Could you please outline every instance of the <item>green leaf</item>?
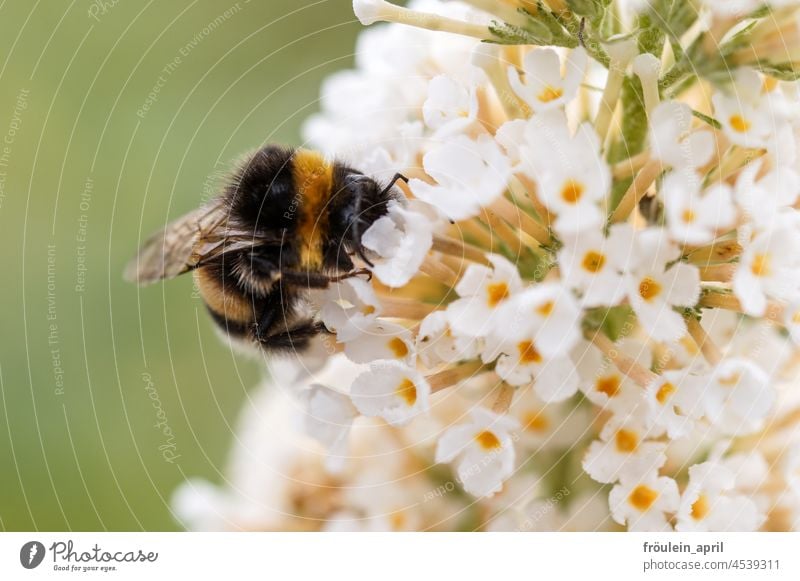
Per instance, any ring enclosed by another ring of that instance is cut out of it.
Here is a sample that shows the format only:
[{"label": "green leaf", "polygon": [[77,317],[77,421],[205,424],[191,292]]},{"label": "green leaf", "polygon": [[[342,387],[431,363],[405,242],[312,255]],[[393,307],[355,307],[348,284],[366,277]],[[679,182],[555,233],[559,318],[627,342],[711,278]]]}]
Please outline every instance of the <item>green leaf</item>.
[{"label": "green leaf", "polygon": [[[611,190],[609,207],[612,212],[615,209],[630,186],[633,181],[633,177],[628,177],[614,182]],[[615,158],[619,160],[626,159],[628,158],[623,155],[616,155]],[[614,145],[616,150],[623,150],[619,146],[621,142],[616,142]]]},{"label": "green leaf", "polygon": [[[622,134],[621,139],[615,142],[609,150],[608,159],[609,163],[615,163],[635,155],[643,150],[646,142],[648,125],[641,85],[638,79],[629,77],[624,80],[621,97],[623,110],[622,115]],[[624,193],[624,189],[620,194]]]},{"label": "green leaf", "polygon": [[535,24],[529,24],[525,28],[511,24],[494,22],[488,27],[495,38],[491,42],[510,45],[530,44],[534,45],[545,46],[553,44],[553,39],[552,34],[548,28],[540,22],[534,20]]},{"label": "green leaf", "polygon": [[703,121],[716,129],[722,129],[721,123],[715,119],[696,110],[692,110],[692,114],[697,118]]},{"label": "green leaf", "polygon": [[513,262],[515,262],[522,278],[526,280],[532,280],[537,282],[541,282],[552,268],[556,265],[555,257],[551,254],[538,255],[530,252],[523,256],[516,256],[510,252],[506,257]]},{"label": "green leaf", "polygon": [[746,48],[750,46],[752,40],[750,34],[757,23],[757,21],[752,21],[725,41],[723,45],[719,47],[720,53],[724,58],[737,50]]},{"label": "green leaf", "polygon": [[567,0],[567,5],[572,13],[593,20],[600,18],[604,15],[611,0]]},{"label": "green leaf", "polygon": [[698,16],[697,9],[692,2],[684,0],[653,0],[650,5],[651,8],[649,14],[652,24],[663,31],[665,35],[675,39],[680,38],[692,25],[696,20]]},{"label": "green leaf", "polygon": [[639,18],[639,27],[641,31],[638,36],[638,47],[641,53],[650,53],[660,58],[663,48],[665,38],[665,34],[663,30],[653,24],[649,14],[642,14]]},{"label": "green leaf", "polygon": [[627,305],[622,305],[608,308],[602,307],[587,310],[582,324],[585,331],[600,331],[612,341],[616,341],[623,337],[628,335],[633,330],[636,320],[635,315],[631,307]]},{"label": "green leaf", "polygon": [[755,65],[755,68],[768,76],[784,81],[797,81],[800,77],[800,68],[795,63],[788,62],[777,64],[765,63],[759,63]]}]

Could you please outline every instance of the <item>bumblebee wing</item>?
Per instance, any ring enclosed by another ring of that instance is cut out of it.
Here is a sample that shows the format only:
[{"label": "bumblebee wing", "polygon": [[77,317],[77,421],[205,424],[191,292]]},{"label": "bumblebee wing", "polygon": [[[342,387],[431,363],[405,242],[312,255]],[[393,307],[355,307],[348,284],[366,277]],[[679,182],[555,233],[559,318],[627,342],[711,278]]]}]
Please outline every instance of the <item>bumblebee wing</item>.
[{"label": "bumblebee wing", "polygon": [[[142,246],[137,256],[127,264],[124,274],[126,280],[142,285],[150,284],[159,280],[173,278],[196,267],[200,261],[216,252],[221,252],[223,247],[227,250],[233,250],[230,246],[226,246],[228,214],[225,204],[217,202],[199,208],[170,223],[164,230],[149,237]],[[249,245],[253,246],[252,235]]]}]

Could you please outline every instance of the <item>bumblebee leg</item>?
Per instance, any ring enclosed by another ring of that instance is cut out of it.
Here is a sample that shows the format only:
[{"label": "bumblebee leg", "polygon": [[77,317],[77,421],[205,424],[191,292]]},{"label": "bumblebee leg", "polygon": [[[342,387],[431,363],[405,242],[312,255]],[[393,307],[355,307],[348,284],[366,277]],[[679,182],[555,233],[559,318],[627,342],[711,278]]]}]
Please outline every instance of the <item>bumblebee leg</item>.
[{"label": "bumblebee leg", "polygon": [[369,269],[365,268],[360,268],[330,278],[330,282],[337,282],[358,276],[365,275],[367,276],[367,281],[371,281],[373,274]]},{"label": "bumblebee leg", "polygon": [[254,327],[254,335],[257,341],[262,342],[267,336],[268,338],[267,332],[274,322],[278,311],[276,307],[268,303],[263,308]]},{"label": "bumblebee leg", "polygon": [[287,271],[281,271],[280,281],[293,286],[302,287],[323,289],[328,287],[331,283],[340,281],[357,276],[366,275],[370,281],[373,275],[367,268],[360,268],[338,275],[331,276],[325,274],[309,272]]},{"label": "bumblebee leg", "polygon": [[292,286],[304,286],[308,288],[326,288],[333,282],[338,282],[355,276],[366,275],[368,280],[372,280],[372,273],[367,269],[363,268],[355,269],[339,275],[332,276],[321,273],[296,271],[285,269],[279,269],[272,260],[258,255],[252,252],[248,257],[252,267],[254,267],[261,273],[268,276],[278,274],[281,281]]},{"label": "bumblebee leg", "polygon": [[275,323],[278,316],[284,312],[284,300],[280,289],[275,289],[266,296],[259,304],[261,311],[256,314],[256,319],[253,328],[253,333],[257,341],[260,341],[267,336],[270,329]]},{"label": "bumblebee leg", "polygon": [[312,322],[309,321],[294,328],[286,331],[265,336],[258,339],[258,342],[263,349],[268,352],[280,352],[301,351],[307,348],[311,340],[319,334],[327,331],[322,323]]}]

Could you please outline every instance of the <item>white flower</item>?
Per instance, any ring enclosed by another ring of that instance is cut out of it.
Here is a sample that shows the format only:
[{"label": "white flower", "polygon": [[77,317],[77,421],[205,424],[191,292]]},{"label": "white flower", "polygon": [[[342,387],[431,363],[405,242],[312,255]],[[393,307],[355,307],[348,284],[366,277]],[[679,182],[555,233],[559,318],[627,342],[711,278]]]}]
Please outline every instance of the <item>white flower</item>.
[{"label": "white flower", "polygon": [[627,525],[628,531],[650,531],[655,532],[672,530],[667,516],[678,509],[680,502],[680,497],[677,484],[673,479],[666,477],[660,477],[654,472],[642,478],[626,478],[613,488],[609,496],[609,500],[612,516],[617,523]]},{"label": "white flower", "polygon": [[383,0],[353,0],[353,11],[356,16],[363,25],[370,25],[381,20],[382,15],[385,9],[385,5],[390,3]]},{"label": "white flower", "polygon": [[717,461],[712,460],[689,467],[689,483],[683,494],[678,512],[676,530],[683,532],[748,532],[757,530],[765,519],[752,499],[745,495],[735,491],[735,475],[729,468]]},{"label": "white flower", "polygon": [[757,148],[763,148],[767,147],[775,131],[775,126],[772,112],[767,99],[763,98],[761,78],[757,72],[752,69],[743,68],[736,71],[733,86],[728,94],[720,92],[713,95],[712,99],[715,111],[715,116],[721,124],[726,136],[735,144],[742,147]]},{"label": "white flower", "polygon": [[362,245],[380,256],[371,270],[380,281],[390,287],[402,287],[417,273],[432,245],[434,224],[424,213],[405,208],[399,203],[393,201],[388,204],[388,212],[372,224],[362,235]]},{"label": "white flower", "polygon": [[305,432],[325,446],[329,453],[326,463],[327,468],[335,473],[342,469],[348,446],[348,439],[354,418],[358,416],[358,412],[353,405],[349,396],[319,384],[314,384],[302,391],[298,396],[305,406],[305,412],[301,418]]},{"label": "white flower", "polygon": [[720,463],[734,475],[734,487],[741,492],[752,492],[768,484],[772,476],[771,467],[760,450],[755,449],[748,452],[736,453],[722,457],[728,450],[730,444],[730,440],[724,440],[711,451],[710,459],[718,459]]},{"label": "white flower", "polygon": [[575,367],[569,356],[561,355],[545,357],[541,351],[540,343],[530,339],[513,342],[492,338],[488,339],[483,356],[484,361],[491,361],[497,358],[495,372],[510,385],[519,386],[529,385],[533,381],[533,387],[537,395],[546,402],[555,402],[565,400],[577,392],[579,380]]},{"label": "white flower", "polygon": [[574,99],[584,76],[588,61],[587,53],[581,46],[571,51],[564,65],[565,73],[562,78],[560,58],[555,50],[547,48],[539,48],[531,50],[524,56],[523,65],[525,79],[523,83],[517,70],[514,66],[508,67],[508,80],[514,92],[528,104],[535,113],[560,107]]},{"label": "white flower", "polygon": [[422,320],[417,336],[416,349],[420,359],[426,367],[432,368],[441,363],[452,363],[473,358],[478,354],[479,346],[478,340],[470,337],[456,335],[452,331],[448,322],[447,314],[443,311],[434,311]]},{"label": "white flower", "polygon": [[667,216],[667,222],[672,239],[682,244],[700,245],[712,242],[718,233],[733,226],[736,216],[730,187],[725,184],[717,184],[703,191],[702,177],[690,169],[672,171],[664,178],[661,188],[661,193]]},{"label": "white flower", "polygon": [[514,169],[520,164],[521,159],[520,148],[524,141],[525,132],[528,125],[527,121],[522,119],[514,119],[506,122],[498,129],[495,135],[495,139],[504,149]]},{"label": "white flower", "polygon": [[603,483],[615,482],[621,478],[638,479],[662,467],[667,459],[665,454],[666,444],[647,440],[650,435],[643,424],[635,420],[613,417],[604,426],[599,439],[591,443],[582,462],[583,468],[593,479]]},{"label": "white flower", "polygon": [[580,322],[581,312],[575,300],[561,284],[553,282],[534,285],[512,296],[500,306],[494,331],[497,339],[516,341],[535,340],[541,351],[547,357],[565,356],[581,337]]},{"label": "white flower", "polygon": [[[665,342],[664,347],[668,354],[671,367],[680,368],[695,374],[701,374],[708,371],[709,366],[695,340],[688,334],[677,340]],[[704,313],[703,323],[706,324],[706,317]],[[706,311],[705,313],[715,313],[712,311]],[[661,355],[665,357],[668,355]]]},{"label": "white flower", "polygon": [[639,53],[638,44],[635,38],[626,38],[615,38],[603,43],[603,47],[609,56],[611,61],[617,63],[623,73],[629,64]]},{"label": "white flower", "polygon": [[796,353],[794,345],[790,338],[783,333],[783,329],[778,326],[778,321],[773,321],[771,317],[764,320],[742,321],[740,317],[740,326],[736,335],[728,346],[726,356],[730,358],[739,358],[751,360],[768,375],[776,380],[786,376],[786,372],[793,364]]},{"label": "white flower", "polygon": [[752,360],[741,358],[728,358],[717,365],[712,374],[700,389],[704,399],[706,416],[717,427],[726,433],[733,435],[745,435],[759,429],[775,403],[776,395],[774,388],[770,384],[769,376]]},{"label": "white flower", "polygon": [[503,483],[513,473],[515,456],[512,436],[510,432],[518,427],[514,420],[506,416],[501,416],[482,408],[474,408],[471,413],[471,423],[452,426],[439,439],[436,450],[436,463],[450,462],[458,457],[457,471],[458,477],[465,491],[477,497],[491,496],[500,491]]},{"label": "white flower", "polygon": [[380,144],[397,138],[397,126],[405,121],[409,107],[421,105],[422,101],[404,93],[401,88],[414,81],[403,77],[392,82],[377,81],[374,77],[361,71],[351,70],[339,72],[326,79],[322,86],[321,99],[322,114],[313,116],[304,124],[303,131],[305,138],[323,151],[334,154],[344,150],[362,151],[365,143]]},{"label": "white flower", "polygon": [[180,523],[185,527],[194,531],[209,532],[215,532],[224,527],[227,514],[231,509],[232,502],[226,490],[199,477],[194,477],[188,479],[179,486],[173,494],[170,502],[171,508]]},{"label": "white flower", "polygon": [[650,418],[654,425],[666,430],[670,438],[677,438],[690,433],[694,426],[694,420],[702,416],[704,410],[702,403],[702,384],[700,378],[690,375],[686,369],[678,371],[666,371],[652,384],[647,387],[647,398],[650,409]]},{"label": "white flower", "polygon": [[[367,25],[382,21],[405,23],[436,31],[445,31],[457,34],[462,34],[483,39],[487,39],[492,37],[490,30],[487,26],[446,17],[438,14],[442,11],[438,3],[432,4],[432,12],[420,12],[414,9],[419,3],[413,3],[408,9],[382,0],[353,0],[353,11],[361,23]],[[423,7],[428,7],[426,3]]]},{"label": "white flower", "polygon": [[416,197],[436,207],[452,220],[462,220],[478,215],[482,208],[491,205],[507,188],[507,183],[510,176],[510,162],[493,138],[481,134],[476,141],[460,134],[424,155],[423,161],[424,169],[437,183],[430,184],[419,179],[410,179],[409,186]]},{"label": "white flower", "polygon": [[369,417],[378,416],[393,425],[403,425],[428,410],[429,404],[430,387],[424,377],[413,368],[393,361],[383,361],[370,366],[370,370],[358,376],[351,386],[351,395],[353,403],[362,414]]},{"label": "white flower", "polygon": [[400,123],[393,134],[383,137],[379,143],[365,151],[361,148],[354,147],[348,148],[353,154],[345,156],[348,161],[358,166],[361,171],[368,175],[381,179],[390,179],[399,171],[417,166],[417,155],[425,140],[423,122],[417,121]]},{"label": "white flower", "polygon": [[364,333],[374,322],[381,311],[381,305],[371,285],[362,279],[353,277],[332,285],[323,293],[323,302],[320,312],[320,316],[327,329],[336,334],[339,341],[348,341]]},{"label": "white flower", "polygon": [[446,310],[448,322],[454,333],[471,337],[485,336],[495,331],[498,308],[522,288],[522,283],[517,267],[500,255],[489,255],[493,268],[471,263],[455,288],[460,298],[449,305]]},{"label": "white flower", "polygon": [[592,126],[587,123],[581,124],[573,135],[570,130],[564,113],[557,110],[533,116],[529,121],[525,133],[525,143],[520,149],[520,156],[526,172],[539,186],[537,193],[547,208],[558,216],[553,226],[560,235],[569,235],[585,229],[599,226],[604,218],[597,204],[606,198],[610,189],[611,177],[609,169],[601,153],[600,141]]},{"label": "white flower", "polygon": [[[648,413],[645,391],[626,376],[603,354],[587,342],[582,342],[573,351],[572,358],[575,362],[581,379],[579,388],[593,404],[608,412],[620,417],[634,419],[645,419]],[[629,338],[615,342],[615,349],[645,368],[650,368],[653,357],[648,345]]]},{"label": "white flower", "polygon": [[627,281],[629,299],[639,321],[650,336],[657,340],[676,340],[685,335],[687,331],[685,323],[681,315],[673,310],[674,306],[683,307],[694,306],[698,301],[700,290],[700,277],[697,267],[679,261],[668,268],[666,267],[680,257],[680,250],[667,239],[662,230],[657,228],[650,228],[637,234],[630,258],[628,262],[629,274]]},{"label": "white flower", "polygon": [[650,53],[641,53],[632,60],[632,72],[639,78],[642,88],[645,109],[647,113],[652,129],[654,125],[654,121],[653,114],[658,106],[660,99],[658,84],[661,68],[661,59]]},{"label": "white flower", "polygon": [[736,182],[735,189],[735,200],[745,213],[751,224],[760,231],[774,228],[778,223],[778,216],[780,212],[792,206],[797,202],[800,191],[800,176],[793,170],[787,167],[776,167],[761,177],[757,177],[763,166],[762,159],[754,161],[742,171]]},{"label": "white flower", "polygon": [[622,273],[625,267],[626,259],[632,244],[633,231],[627,224],[621,224],[611,227],[608,239],[596,230],[586,230],[572,237],[565,238],[563,247],[559,253],[558,260],[564,284],[581,295],[581,306],[586,308],[602,306],[613,306],[619,304],[626,293]]},{"label": "white flower", "polygon": [[[429,66],[428,60],[430,48],[435,39],[428,33],[413,27],[388,25],[366,28],[360,33],[356,41],[356,51],[355,58],[358,70],[368,73],[372,78],[381,78],[387,81],[398,78],[404,82],[419,75],[420,71]],[[423,92],[427,83],[423,82],[413,87],[416,92]]]},{"label": "white flower", "polygon": [[410,331],[400,325],[384,321],[378,322],[376,321],[360,335],[345,342],[344,352],[351,361],[358,363],[367,363],[378,360],[395,360],[412,366],[415,362],[416,356],[413,338]]},{"label": "white flower", "polygon": [[428,86],[428,96],[423,106],[423,117],[426,125],[436,131],[435,135],[439,138],[454,134],[465,132],[477,120],[478,106],[478,100],[475,86],[465,86],[447,75],[439,75],[431,80]]},{"label": "white flower", "polygon": [[711,131],[690,131],[693,117],[691,109],[688,105],[674,101],[665,101],[657,106],[650,115],[649,139],[652,150],[652,158],[662,161],[665,165],[675,168],[700,168],[709,162],[714,152],[715,142]]},{"label": "white flower", "polygon": [[761,316],[765,313],[768,299],[791,300],[796,297],[800,288],[800,235],[797,230],[786,227],[774,229],[760,234],[747,246],[741,256],[739,266],[733,278],[733,292],[739,300],[745,313],[754,316]]},{"label": "white flower", "polygon": [[510,412],[520,423],[520,442],[528,449],[534,450],[543,449],[566,449],[575,447],[582,435],[590,433],[587,427],[591,424],[592,413],[586,406],[574,407],[568,402],[562,403],[549,403],[540,398],[534,388],[521,388],[516,391]]}]

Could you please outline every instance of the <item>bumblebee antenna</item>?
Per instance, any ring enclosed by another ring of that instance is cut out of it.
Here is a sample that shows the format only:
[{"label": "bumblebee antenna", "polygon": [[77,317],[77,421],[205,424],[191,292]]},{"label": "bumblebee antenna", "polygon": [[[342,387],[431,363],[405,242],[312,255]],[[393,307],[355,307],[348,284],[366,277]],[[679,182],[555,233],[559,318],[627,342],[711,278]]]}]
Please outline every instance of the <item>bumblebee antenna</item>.
[{"label": "bumblebee antenna", "polygon": [[405,176],[399,172],[395,173],[393,177],[388,184],[381,193],[382,196],[389,192],[396,182],[401,180],[407,184],[410,180]]}]

